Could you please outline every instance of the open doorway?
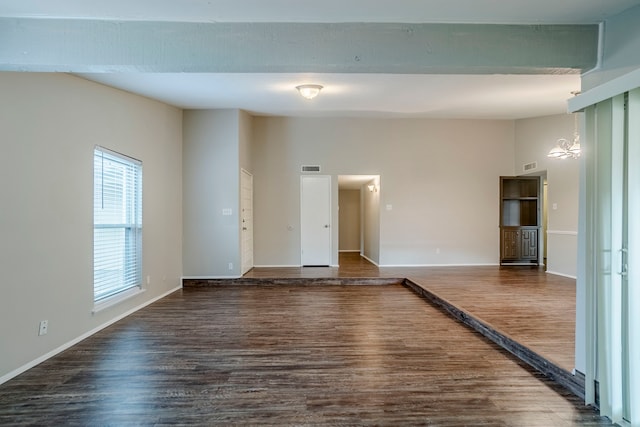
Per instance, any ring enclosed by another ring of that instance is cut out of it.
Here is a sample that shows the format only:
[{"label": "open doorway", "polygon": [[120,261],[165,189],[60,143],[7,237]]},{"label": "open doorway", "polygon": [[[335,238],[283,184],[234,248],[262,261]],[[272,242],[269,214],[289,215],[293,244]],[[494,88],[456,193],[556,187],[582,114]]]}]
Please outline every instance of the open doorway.
[{"label": "open doorway", "polygon": [[338,248],[340,254],[356,253],[376,265],[379,265],[380,193],[380,177],[376,175],[338,175],[338,188],[339,192],[338,201],[338,233],[339,241]]}]

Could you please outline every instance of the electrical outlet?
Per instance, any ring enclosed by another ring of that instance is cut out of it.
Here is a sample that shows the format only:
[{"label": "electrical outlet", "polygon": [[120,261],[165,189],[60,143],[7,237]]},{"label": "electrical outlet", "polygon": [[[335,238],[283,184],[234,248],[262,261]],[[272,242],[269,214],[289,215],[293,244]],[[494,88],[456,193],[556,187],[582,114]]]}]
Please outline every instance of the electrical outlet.
[{"label": "electrical outlet", "polygon": [[39,336],[46,335],[48,330],[48,320],[42,320],[39,324],[39,330],[38,334]]},{"label": "electrical outlet", "polygon": [[147,275],[146,279],[146,283],[148,286],[151,282],[151,276]]},{"label": "electrical outlet", "polygon": [[233,270],[233,263],[229,263],[228,265],[228,269],[231,270]]}]

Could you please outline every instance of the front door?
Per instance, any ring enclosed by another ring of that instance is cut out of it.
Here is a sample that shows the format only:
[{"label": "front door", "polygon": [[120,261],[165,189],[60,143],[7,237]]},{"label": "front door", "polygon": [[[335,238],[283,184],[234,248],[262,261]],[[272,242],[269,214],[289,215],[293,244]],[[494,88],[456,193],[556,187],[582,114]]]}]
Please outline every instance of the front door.
[{"label": "front door", "polygon": [[306,266],[329,266],[331,262],[331,176],[301,176],[301,265]]}]

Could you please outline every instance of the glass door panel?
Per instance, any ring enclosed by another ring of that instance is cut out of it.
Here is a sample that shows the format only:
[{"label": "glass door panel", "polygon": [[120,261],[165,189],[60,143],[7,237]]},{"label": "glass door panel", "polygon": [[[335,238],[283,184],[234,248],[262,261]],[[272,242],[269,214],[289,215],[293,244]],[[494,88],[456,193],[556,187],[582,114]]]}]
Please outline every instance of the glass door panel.
[{"label": "glass door panel", "polygon": [[624,409],[623,413],[624,419],[634,426],[640,425],[640,88],[629,92],[627,100],[626,119],[626,163],[625,174],[626,178],[624,215],[625,219],[624,245],[625,249],[622,268],[625,273],[623,284],[623,297],[625,302],[623,313],[623,347]]}]

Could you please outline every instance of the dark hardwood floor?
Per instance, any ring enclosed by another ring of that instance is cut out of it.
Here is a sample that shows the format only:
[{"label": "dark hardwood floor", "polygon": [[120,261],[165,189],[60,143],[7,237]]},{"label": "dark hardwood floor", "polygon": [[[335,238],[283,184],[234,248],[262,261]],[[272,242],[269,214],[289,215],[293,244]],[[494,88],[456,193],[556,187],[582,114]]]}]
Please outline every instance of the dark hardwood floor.
[{"label": "dark hardwood floor", "polygon": [[340,267],[324,268],[256,268],[245,274],[246,278],[382,277],[408,278],[468,313],[477,317],[498,331],[524,345],[569,372],[574,369],[575,349],[575,280],[546,273],[537,267],[521,266],[496,267],[490,266],[458,267],[398,268],[377,267],[355,253],[340,253]]},{"label": "dark hardwood floor", "polygon": [[522,344],[567,371],[572,371],[575,365],[575,335],[576,291],[575,280],[546,273],[539,269],[530,267],[511,266],[502,268],[492,267],[439,268],[413,276],[412,280],[464,311],[471,314],[505,335]]},{"label": "dark hardwood floor", "polygon": [[235,285],[182,289],[111,326],[62,353],[0,386],[0,425],[338,425],[541,426],[610,425],[575,396],[541,376],[492,343],[441,312],[402,285],[355,286]]}]

